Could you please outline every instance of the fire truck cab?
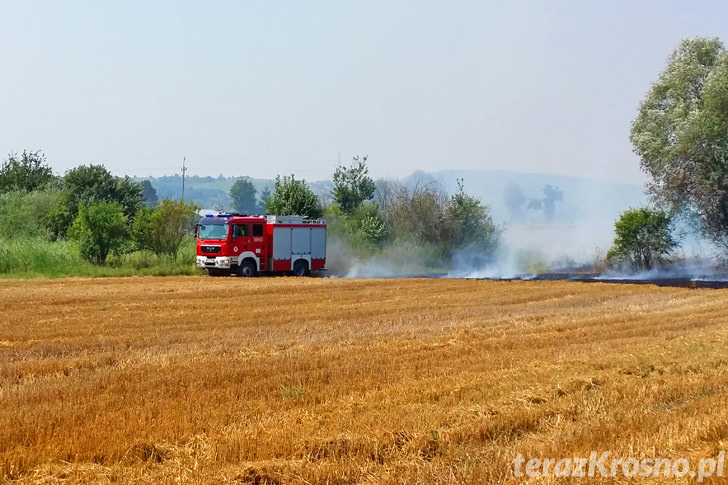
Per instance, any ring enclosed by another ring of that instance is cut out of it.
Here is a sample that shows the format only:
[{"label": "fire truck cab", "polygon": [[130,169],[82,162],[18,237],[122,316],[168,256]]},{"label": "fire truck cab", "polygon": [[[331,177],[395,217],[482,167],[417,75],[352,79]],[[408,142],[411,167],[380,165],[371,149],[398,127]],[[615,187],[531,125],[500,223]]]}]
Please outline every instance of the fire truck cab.
[{"label": "fire truck cab", "polygon": [[232,274],[249,277],[264,273],[291,273],[297,276],[307,276],[312,271],[324,270],[326,255],[326,226],[324,221],[307,219],[299,216],[252,216],[233,214],[219,214],[204,216],[196,226],[197,248],[196,266],[207,270],[211,276],[220,276]]}]

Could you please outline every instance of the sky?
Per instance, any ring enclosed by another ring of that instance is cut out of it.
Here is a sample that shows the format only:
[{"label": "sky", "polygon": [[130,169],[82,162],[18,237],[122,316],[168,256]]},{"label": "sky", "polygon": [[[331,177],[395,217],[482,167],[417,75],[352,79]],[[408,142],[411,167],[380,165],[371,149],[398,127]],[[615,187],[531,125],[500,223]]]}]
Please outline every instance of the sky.
[{"label": "sky", "polygon": [[190,1],[0,0],[0,159],[24,150],[44,152],[48,163],[59,175],[80,164],[103,164],[115,175],[156,176],[179,173],[184,160],[189,174],[264,177],[291,174],[310,181],[330,178],[338,163],[348,165],[354,156],[365,156],[372,176],[399,178],[418,170],[507,170],[592,177],[641,184],[645,179],[628,138],[639,104],[682,38],[717,37],[728,42],[728,1],[623,0],[597,1],[578,0],[440,1],[421,0],[273,1]]}]

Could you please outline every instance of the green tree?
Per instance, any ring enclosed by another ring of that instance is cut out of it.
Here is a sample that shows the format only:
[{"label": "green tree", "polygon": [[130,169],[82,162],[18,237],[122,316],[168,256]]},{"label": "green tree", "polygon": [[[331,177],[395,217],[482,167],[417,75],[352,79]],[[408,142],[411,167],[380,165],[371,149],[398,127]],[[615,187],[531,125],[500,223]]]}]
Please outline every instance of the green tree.
[{"label": "green tree", "polygon": [[229,195],[232,200],[233,211],[240,213],[251,214],[258,212],[259,206],[256,197],[257,190],[251,181],[248,177],[237,179],[230,188]]},{"label": "green tree", "polygon": [[141,182],[142,190],[142,198],[145,205],[152,208],[156,207],[159,200],[156,190],[148,179]]},{"label": "green tree", "polygon": [[272,195],[269,185],[265,185],[259,196],[259,208],[258,212],[262,214],[266,212],[267,203]]},{"label": "green tree", "polygon": [[283,215],[297,215],[312,218],[317,218],[321,217],[323,213],[323,209],[316,195],[306,184],[304,180],[296,180],[292,174],[290,177],[283,176],[283,178],[277,175],[273,193],[266,203],[266,211],[268,214]]},{"label": "green tree", "polygon": [[611,264],[623,265],[625,264],[636,270],[647,270],[664,263],[678,245],[672,235],[672,220],[666,213],[660,210],[645,208],[629,209],[622,213],[615,224],[615,237],[613,245],[606,257]]},{"label": "green tree", "polygon": [[462,179],[457,180],[459,191],[451,197],[446,211],[445,218],[448,234],[447,240],[450,253],[457,251],[467,251],[475,257],[486,259],[491,258],[497,247],[501,233],[494,223],[487,207],[481,203],[479,199],[464,192],[464,184]]},{"label": "green tree", "polygon": [[369,200],[373,198],[376,187],[374,180],[368,175],[368,169],[366,165],[367,156],[363,156],[361,160],[357,155],[353,159],[353,164],[348,168],[342,166],[338,166],[335,171],[333,178],[334,186],[332,191],[334,199],[339,205],[344,213],[350,213],[357,209],[364,201]]},{"label": "green tree", "polygon": [[0,168],[0,193],[18,190],[23,190],[29,192],[45,188],[55,178],[50,167],[47,165],[45,156],[39,151],[33,152],[24,151],[20,157],[16,154],[10,154],[7,160],[5,160]]},{"label": "green tree", "polygon": [[195,222],[198,218],[197,207],[193,204],[185,204],[178,200],[163,199],[156,209],[146,208],[139,211],[134,220],[132,227],[135,241],[139,247],[153,251],[156,255],[168,255],[175,259],[185,236],[190,234]]},{"label": "green tree", "polygon": [[50,225],[51,233],[56,238],[63,237],[78,214],[80,204],[90,206],[103,201],[111,201],[116,202],[120,205],[127,220],[132,221],[135,214],[143,205],[143,188],[141,184],[133,181],[127,177],[122,178],[113,176],[103,165],[82,165],[67,172],[61,180],[61,187],[63,194],[51,219]]},{"label": "green tree", "polygon": [[728,55],[724,46],[718,39],[695,38],[682,41],[669,59],[667,65],[641,103],[638,115],[632,126],[631,138],[635,151],[641,158],[641,167],[651,178],[648,187],[658,203],[663,204],[670,212],[687,214],[709,238],[728,251],[728,129]]},{"label": "green tree", "polygon": [[69,237],[79,242],[81,254],[84,259],[96,264],[104,264],[109,253],[121,247],[127,239],[127,229],[126,218],[120,204],[115,201],[103,201],[98,203],[87,206],[81,202],[78,210],[78,214],[68,232]]}]

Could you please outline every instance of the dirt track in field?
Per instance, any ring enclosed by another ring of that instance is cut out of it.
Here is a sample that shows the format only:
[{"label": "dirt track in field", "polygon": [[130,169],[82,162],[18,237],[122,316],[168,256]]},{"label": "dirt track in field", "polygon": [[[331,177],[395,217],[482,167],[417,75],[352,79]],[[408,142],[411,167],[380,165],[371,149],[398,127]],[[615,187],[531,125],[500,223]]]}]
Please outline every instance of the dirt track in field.
[{"label": "dirt track in field", "polygon": [[[694,461],[716,455],[728,439],[728,291],[594,283],[428,279],[350,280],[274,278],[143,278],[0,281],[0,477],[38,483],[63,479],[74,483],[99,481],[285,483],[393,483],[411,482],[520,483],[512,474],[514,456],[539,457],[589,456],[591,450],[607,450],[620,457],[684,457]],[[639,483],[665,483],[665,478],[642,478]],[[592,483],[629,481],[619,476]]]}]

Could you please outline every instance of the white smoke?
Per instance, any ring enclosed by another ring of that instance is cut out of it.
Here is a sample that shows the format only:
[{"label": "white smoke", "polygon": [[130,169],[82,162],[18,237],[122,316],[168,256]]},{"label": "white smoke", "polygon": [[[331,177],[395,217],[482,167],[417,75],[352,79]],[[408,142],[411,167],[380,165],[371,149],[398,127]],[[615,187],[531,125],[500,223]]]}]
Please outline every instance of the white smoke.
[{"label": "white smoke", "polygon": [[[682,246],[669,268],[634,274],[627,269],[620,271],[607,269],[606,255],[614,240],[614,224],[621,212],[646,201],[634,187],[565,178],[552,180],[546,176],[524,175],[513,179],[521,185],[526,198],[539,194],[545,183],[557,184],[563,188],[564,200],[557,205],[554,221],[548,223],[539,213],[527,211],[519,217],[506,217],[506,209],[492,211],[496,223],[504,227],[497,252],[492,258],[475,257],[469,252],[456,253],[447,264],[423,247],[399,242],[385,248],[373,256],[358,251],[339,241],[332,241],[329,246],[328,265],[330,276],[353,278],[379,278],[419,276],[465,278],[526,278],[553,273],[569,273],[587,278],[599,275],[604,279],[700,278],[715,279],[716,252],[700,238],[687,238],[683,233],[678,236]],[[482,194],[482,203],[497,209],[499,193],[498,187],[509,181],[503,174],[484,173],[480,180],[474,172],[472,179],[482,183],[467,185],[478,195]]]},{"label": "white smoke", "polygon": [[389,246],[383,249],[381,253],[371,256],[363,255],[346,243],[338,239],[328,241],[327,256],[327,269],[329,277],[350,278],[381,278],[404,277],[431,277],[442,276],[445,272],[427,264],[432,258],[423,249],[406,244]]},{"label": "white smoke", "polygon": [[519,278],[542,273],[558,271],[573,271],[592,272],[605,251],[599,249],[609,247],[613,238],[613,230],[603,224],[539,224],[537,225],[519,225],[506,228],[502,234],[500,247],[493,261],[478,266],[472,264],[472,259],[455,254],[452,267],[448,273],[448,277],[469,278]]}]

